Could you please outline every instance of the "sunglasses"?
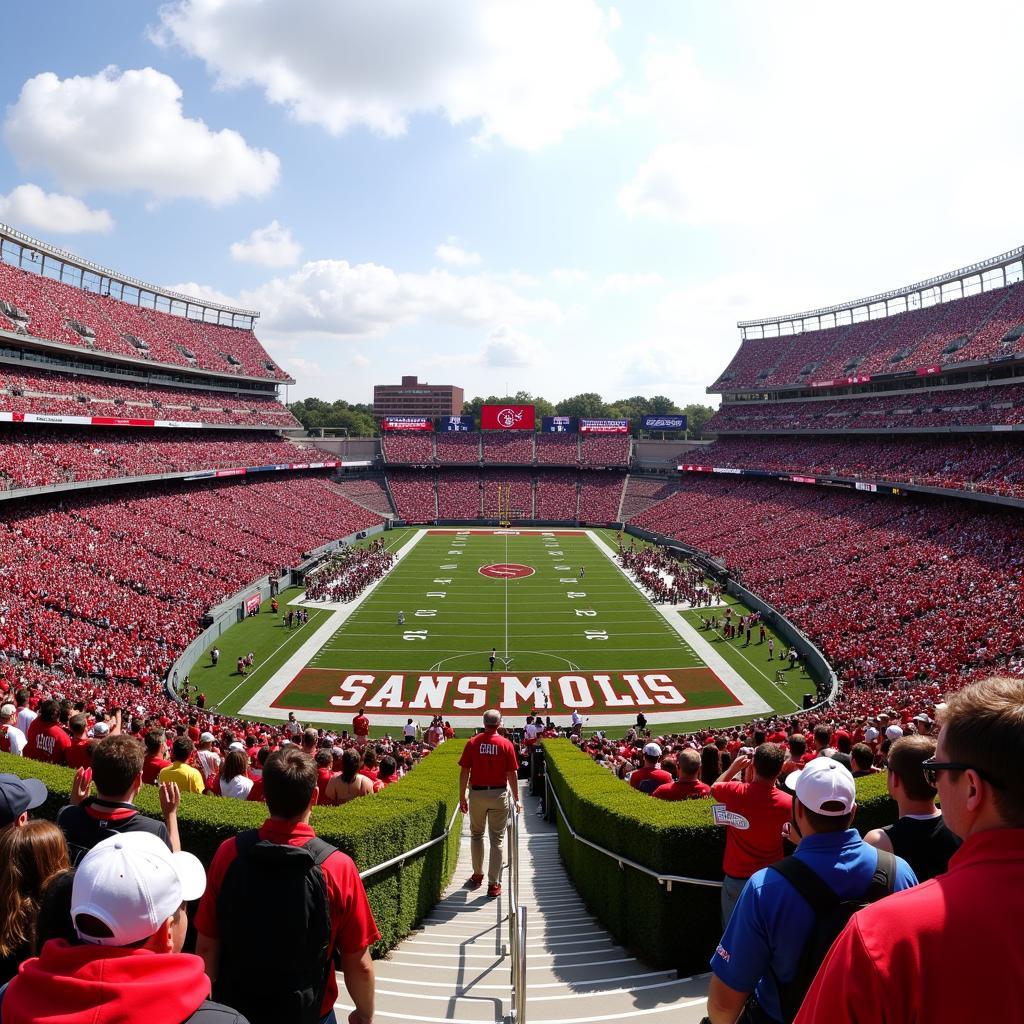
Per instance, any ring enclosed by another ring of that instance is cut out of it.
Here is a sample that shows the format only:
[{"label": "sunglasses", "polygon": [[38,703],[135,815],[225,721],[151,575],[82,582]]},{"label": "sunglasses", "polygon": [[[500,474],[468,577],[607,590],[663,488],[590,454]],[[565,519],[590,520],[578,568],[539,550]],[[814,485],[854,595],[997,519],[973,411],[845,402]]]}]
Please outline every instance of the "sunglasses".
[{"label": "sunglasses", "polygon": [[922,761],[921,766],[925,778],[932,787],[937,787],[938,772],[942,770],[953,770],[958,771],[973,770],[983,779],[995,788],[1002,789],[1006,788],[1004,784],[993,777],[986,771],[970,764],[958,762],[940,762],[933,758]]}]

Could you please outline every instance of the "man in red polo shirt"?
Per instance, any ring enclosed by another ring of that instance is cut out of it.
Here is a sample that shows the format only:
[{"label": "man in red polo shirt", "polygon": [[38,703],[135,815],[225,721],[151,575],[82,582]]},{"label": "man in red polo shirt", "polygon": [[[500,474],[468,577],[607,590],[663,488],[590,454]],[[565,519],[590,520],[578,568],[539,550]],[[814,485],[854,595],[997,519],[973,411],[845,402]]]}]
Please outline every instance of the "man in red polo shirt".
[{"label": "man in red polo shirt", "polygon": [[365,745],[369,736],[370,723],[363,708],[360,708],[358,713],[353,720],[353,732],[356,745],[360,747]]},{"label": "man in red polo shirt", "polygon": [[674,780],[671,774],[658,765],[662,756],[662,749],[658,743],[650,742],[643,747],[643,757],[644,761],[641,767],[630,773],[628,780],[631,787],[649,795],[653,794],[659,787],[671,784]]},{"label": "man in red polo shirt", "polygon": [[28,732],[24,756],[57,765],[65,764],[65,753],[71,745],[71,739],[59,723],[60,707],[57,700],[45,700],[40,706],[38,716],[33,720]]},{"label": "man in red polo shirt", "polygon": [[[314,1002],[319,1005],[319,1020],[332,1020],[339,990],[332,962],[336,951],[340,954],[342,974],[353,1005],[350,1024],[370,1024],[374,1010],[374,970],[369,947],[380,938],[356,866],[350,857],[317,839],[309,821],[317,786],[317,768],[313,759],[292,745],[269,756],[263,770],[264,798],[271,816],[257,832],[244,832],[223,842],[211,862],[207,886],[195,922],[198,933],[197,952],[203,959],[214,989],[253,1024],[271,1024],[305,1018]],[[253,932],[249,915],[251,906],[260,906],[261,927]],[[326,948],[326,960],[319,964],[311,950],[322,953]],[[326,891],[326,909],[314,896]]]},{"label": "man in red polo shirt", "polygon": [[[503,847],[508,811],[507,792],[511,789],[517,811],[521,811],[518,787],[518,758],[513,743],[497,732],[501,721],[500,711],[491,709],[483,715],[484,730],[467,743],[459,762],[461,769],[459,785],[461,811],[470,815],[471,852],[473,872],[467,884],[468,888],[477,889],[483,881],[484,831],[488,831],[490,843],[487,896],[494,898],[501,894],[500,875],[503,857]],[[467,800],[467,784],[470,788]]]},{"label": "man in red polo shirt", "polygon": [[[723,863],[724,875],[721,900],[723,928],[727,925],[744,884],[757,871],[781,859],[783,855],[782,827],[791,817],[792,797],[777,788],[775,784],[785,760],[785,753],[778,744],[765,743],[756,748],[752,759],[745,755],[738,756],[711,787],[712,797],[726,808],[721,823],[727,826],[726,845]],[[753,779],[749,782],[733,782],[733,778],[753,764]]]},{"label": "man in red polo shirt", "polygon": [[920,766],[936,785],[946,825],[964,841],[944,874],[873,904],[855,914],[829,951],[801,1007],[795,1024],[821,1021],[894,1024],[916,1021],[1021,1021],[1021,980],[1024,976],[1024,945],[1019,936],[1024,915],[1024,689],[1019,679],[994,678],[973,683],[948,697],[942,712],[935,756]]},{"label": "man in red polo shirt", "polygon": [[678,780],[659,786],[652,794],[657,799],[672,801],[704,798],[711,796],[711,788],[697,778],[701,767],[701,756],[695,749],[684,749],[678,753],[676,760],[678,776]]}]

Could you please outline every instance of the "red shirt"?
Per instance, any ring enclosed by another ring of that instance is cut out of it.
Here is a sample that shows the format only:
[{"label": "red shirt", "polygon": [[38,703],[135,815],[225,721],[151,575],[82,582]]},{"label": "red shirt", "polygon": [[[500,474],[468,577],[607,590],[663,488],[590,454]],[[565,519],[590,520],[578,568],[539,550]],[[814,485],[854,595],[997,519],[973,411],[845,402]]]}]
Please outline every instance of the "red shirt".
[{"label": "red shirt", "polygon": [[656,789],[674,782],[672,775],[663,769],[655,767],[649,767],[645,765],[635,770],[630,774],[629,781],[630,787],[652,795]]},{"label": "red shirt", "polygon": [[353,732],[358,737],[366,737],[369,733],[370,723],[368,717],[364,715],[357,715],[353,721]]},{"label": "red shirt", "polygon": [[24,756],[53,764],[65,764],[65,751],[71,746],[71,739],[61,726],[56,723],[47,724],[37,717],[30,726],[24,751]]},{"label": "red shirt", "polygon": [[783,854],[782,827],[791,817],[792,797],[776,788],[774,783],[756,779],[749,783],[732,781],[715,783],[711,788],[712,797],[726,806],[727,810],[738,815],[746,821],[748,827],[727,825],[726,847],[723,863],[723,873],[734,878],[748,878],[757,871],[782,858]]},{"label": "red shirt", "polygon": [[[326,883],[331,916],[331,951],[337,949],[343,954],[360,952],[380,938],[357,868],[350,857],[339,851],[326,858],[322,866]],[[217,898],[227,870],[237,855],[236,842],[233,837],[221,843],[212,861],[207,876],[207,886],[195,919],[196,929],[207,937],[218,939]],[[301,823],[294,824],[268,819],[259,830],[260,839],[297,846],[303,845],[316,834],[310,825]],[[338,998],[337,976],[331,969],[327,974],[327,982],[320,1013],[323,1017],[330,1012]],[[254,894],[252,899],[272,898],[274,893]]]},{"label": "red shirt", "polygon": [[1024,829],[996,829],[970,835],[950,860],[947,872],[916,887],[895,894],[856,913],[831,948],[806,997],[794,1024],[827,1020],[832,1024],[895,1024],[908,1021],[1003,1021],[1020,1019],[1021,980],[1024,976],[1024,945],[1020,937],[1020,923],[1024,916]]},{"label": "red shirt", "polygon": [[459,762],[460,766],[470,770],[470,786],[504,788],[507,784],[507,772],[518,773],[518,758],[514,746],[510,740],[496,732],[484,732],[478,734],[468,741]]},{"label": "red shirt", "polygon": [[157,756],[145,756],[143,764],[143,771],[142,773],[143,783],[150,784],[156,783],[158,774],[164,767],[168,767],[172,762],[162,759]]},{"label": "red shirt", "polygon": [[711,796],[711,788],[698,779],[687,779],[663,785],[654,791],[653,796],[658,799],[673,801],[704,798]]},{"label": "red shirt", "polygon": [[91,753],[88,745],[89,741],[85,738],[76,739],[72,738],[69,746],[65,751],[65,763],[69,766],[74,768],[87,767],[91,766]]}]

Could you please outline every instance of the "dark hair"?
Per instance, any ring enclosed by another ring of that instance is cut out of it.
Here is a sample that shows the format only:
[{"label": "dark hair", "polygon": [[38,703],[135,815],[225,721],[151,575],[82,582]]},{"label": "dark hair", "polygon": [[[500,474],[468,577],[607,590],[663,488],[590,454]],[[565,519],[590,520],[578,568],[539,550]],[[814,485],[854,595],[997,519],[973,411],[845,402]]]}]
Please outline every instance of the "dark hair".
[{"label": "dark hair", "polygon": [[937,791],[925,779],[921,763],[934,755],[936,747],[935,738],[919,735],[909,735],[894,742],[889,752],[888,770],[897,776],[910,799],[919,801],[934,800]]},{"label": "dark hair", "polygon": [[172,760],[176,762],[187,762],[194,750],[194,745],[192,740],[187,736],[178,736],[174,741],[172,747]]},{"label": "dark hair", "polygon": [[272,752],[270,746],[264,745],[257,751],[257,763],[262,768],[270,757]]},{"label": "dark hair", "polygon": [[852,739],[850,735],[844,731],[838,734],[836,738],[836,747],[839,752],[849,754],[851,751],[852,743]]},{"label": "dark hair", "polygon": [[264,797],[271,817],[290,819],[300,817],[310,805],[318,780],[317,768],[313,758],[300,749],[290,746],[277,751],[268,758],[263,771]]},{"label": "dark hair", "polygon": [[342,766],[341,773],[342,781],[349,783],[353,781],[362,766],[362,758],[358,751],[353,748],[347,748],[342,755]]},{"label": "dark hair", "polygon": [[318,739],[318,735],[317,730],[311,727],[307,727],[303,732],[301,742],[303,747],[312,747],[316,746]]},{"label": "dark hair", "polygon": [[43,819],[36,819],[19,828],[9,827],[0,830],[0,905],[5,909],[0,918],[0,956],[8,957],[25,947],[31,949],[34,939],[35,922],[43,885],[52,874],[69,866],[67,847],[63,834],[56,825]]},{"label": "dark hair", "polygon": [[824,748],[829,746],[832,733],[828,725],[820,724],[813,729],[813,736],[815,743]]},{"label": "dark hair", "polygon": [[226,755],[223,762],[220,773],[220,779],[223,781],[229,781],[237,776],[245,776],[248,766],[248,760],[244,752],[236,750],[231,750]]},{"label": "dark hair", "polygon": [[38,716],[44,722],[50,724],[54,724],[59,721],[60,713],[60,705],[56,700],[48,699],[41,704],[38,710]]},{"label": "dark hair", "polygon": [[1024,773],[1020,770],[1024,757],[1024,686],[1019,679],[994,677],[978,681],[947,697],[941,720],[946,759],[971,765],[1000,784],[992,787],[994,803],[1005,825],[1014,828],[1024,827]]},{"label": "dark hair", "polygon": [[103,796],[118,796],[127,792],[143,770],[144,753],[141,745],[129,736],[116,735],[105,738],[97,744],[92,753],[93,781],[99,794]]},{"label": "dark hair", "polygon": [[858,771],[867,771],[872,768],[874,761],[874,753],[868,744],[862,742],[854,745],[850,752],[852,761]]},{"label": "dark hair", "polygon": [[67,868],[52,875],[43,885],[40,895],[36,924],[35,944],[34,953],[38,956],[44,944],[51,939],[61,938],[71,943],[78,942],[78,937],[71,918],[72,893],[74,874],[74,868]]},{"label": "dark hair", "polygon": [[152,755],[158,754],[165,740],[165,732],[161,729],[152,729],[145,734],[144,739],[145,749],[147,754]]},{"label": "dark hair", "polygon": [[785,761],[785,752],[779,744],[773,743],[764,743],[755,748],[753,760],[755,774],[764,779],[774,780],[779,774]]},{"label": "dark hair", "polygon": [[380,760],[379,771],[379,779],[383,781],[394,775],[397,771],[397,764],[394,758],[390,756],[385,756]]},{"label": "dark hair", "polygon": [[319,768],[329,768],[333,763],[333,755],[331,750],[326,748],[319,748],[315,754],[314,759]]},{"label": "dark hair", "polygon": [[827,815],[813,811],[801,804],[808,821],[816,833],[834,833],[847,830],[852,823],[854,812],[842,815]]},{"label": "dark hair", "polygon": [[806,753],[806,739],[804,735],[800,733],[795,733],[789,737],[790,758],[794,759],[801,757]]},{"label": "dark hair", "polygon": [[714,783],[722,772],[721,761],[721,753],[717,747],[712,745],[703,746],[700,754],[701,760],[701,780],[708,785]]},{"label": "dark hair", "polygon": [[367,746],[362,755],[362,764],[368,768],[373,768],[377,763],[376,751],[372,746]]},{"label": "dark hair", "polygon": [[69,718],[69,726],[74,734],[80,736],[84,733],[88,725],[88,719],[86,715],[81,713],[77,713]]}]

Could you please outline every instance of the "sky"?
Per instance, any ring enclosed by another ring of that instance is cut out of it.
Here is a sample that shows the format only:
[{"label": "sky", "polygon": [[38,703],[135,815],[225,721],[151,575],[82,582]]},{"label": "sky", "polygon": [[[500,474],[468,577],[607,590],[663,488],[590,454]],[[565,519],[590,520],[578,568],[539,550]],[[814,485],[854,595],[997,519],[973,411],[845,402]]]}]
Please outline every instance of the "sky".
[{"label": "sky", "polygon": [[704,393],[739,345],[736,321],[815,308],[906,284],[1016,247],[1024,235],[1024,207],[1016,181],[1024,154],[1018,63],[1024,4],[864,3],[853,5],[725,0],[171,0],[52,0],[5,9],[8,45],[0,72],[0,220],[119,271],[158,284],[261,311],[256,334],[295,380],[287,396],[369,402],[373,386],[410,374],[484,395],[525,390],[552,400],[591,390],[613,399],[641,393],[718,404]]}]

